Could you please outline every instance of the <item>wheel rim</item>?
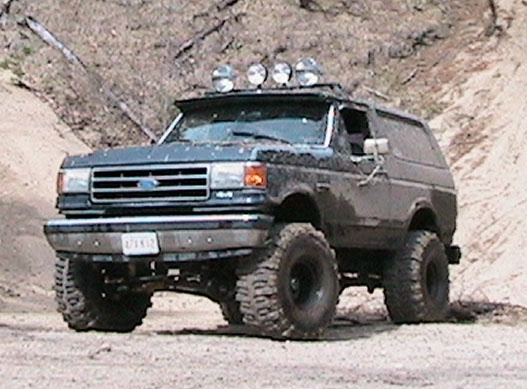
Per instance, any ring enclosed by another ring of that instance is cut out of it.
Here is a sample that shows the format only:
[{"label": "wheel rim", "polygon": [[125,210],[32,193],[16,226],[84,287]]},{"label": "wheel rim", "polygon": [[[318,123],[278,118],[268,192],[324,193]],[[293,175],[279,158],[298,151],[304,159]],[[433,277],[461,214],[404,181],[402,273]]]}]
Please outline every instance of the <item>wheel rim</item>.
[{"label": "wheel rim", "polygon": [[440,280],[438,279],[439,271],[436,264],[432,262],[428,264],[426,271],[426,288],[427,292],[432,299],[436,302],[440,300],[440,295],[441,289]]},{"label": "wheel rim", "polygon": [[319,272],[313,261],[306,258],[301,258],[292,266],[289,279],[289,290],[291,298],[295,306],[302,308],[309,306],[319,299],[320,295],[321,284],[320,269]]}]

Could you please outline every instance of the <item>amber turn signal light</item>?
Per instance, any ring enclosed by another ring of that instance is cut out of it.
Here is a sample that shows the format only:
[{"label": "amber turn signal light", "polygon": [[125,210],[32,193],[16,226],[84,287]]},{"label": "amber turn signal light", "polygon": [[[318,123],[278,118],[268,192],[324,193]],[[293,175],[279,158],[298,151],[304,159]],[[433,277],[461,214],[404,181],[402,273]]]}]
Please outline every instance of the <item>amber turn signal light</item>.
[{"label": "amber turn signal light", "polygon": [[255,165],[253,166],[246,166],[245,171],[245,184],[247,187],[260,188],[267,188],[267,167],[264,165]]},{"label": "amber turn signal light", "polygon": [[65,184],[65,180],[64,173],[61,171],[60,171],[57,176],[56,188],[57,194],[61,195],[64,191]]}]

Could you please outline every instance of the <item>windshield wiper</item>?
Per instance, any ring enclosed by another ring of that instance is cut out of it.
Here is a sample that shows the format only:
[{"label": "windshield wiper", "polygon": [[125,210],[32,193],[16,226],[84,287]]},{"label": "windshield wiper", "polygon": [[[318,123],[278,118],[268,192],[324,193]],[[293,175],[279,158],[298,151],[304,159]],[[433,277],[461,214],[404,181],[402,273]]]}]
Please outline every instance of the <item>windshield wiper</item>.
[{"label": "windshield wiper", "polygon": [[276,141],[287,144],[293,144],[293,143],[284,139],[265,134],[251,132],[249,131],[232,131],[231,134],[235,136],[246,136],[251,137],[255,139],[263,139]]}]

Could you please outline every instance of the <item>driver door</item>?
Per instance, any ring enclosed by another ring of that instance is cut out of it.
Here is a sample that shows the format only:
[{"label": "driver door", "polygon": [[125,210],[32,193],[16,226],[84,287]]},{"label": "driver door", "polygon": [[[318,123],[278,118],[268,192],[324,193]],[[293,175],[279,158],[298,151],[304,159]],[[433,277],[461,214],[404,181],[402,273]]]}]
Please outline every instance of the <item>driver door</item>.
[{"label": "driver door", "polygon": [[334,177],[332,188],[339,199],[338,213],[335,217],[335,222],[345,234],[341,239],[344,246],[371,248],[386,248],[390,246],[391,184],[387,172],[380,168],[372,175],[376,167],[380,162],[370,155],[364,155],[364,139],[375,138],[374,113],[366,106],[340,106],[336,120],[336,129],[335,148],[339,166],[340,174]]}]

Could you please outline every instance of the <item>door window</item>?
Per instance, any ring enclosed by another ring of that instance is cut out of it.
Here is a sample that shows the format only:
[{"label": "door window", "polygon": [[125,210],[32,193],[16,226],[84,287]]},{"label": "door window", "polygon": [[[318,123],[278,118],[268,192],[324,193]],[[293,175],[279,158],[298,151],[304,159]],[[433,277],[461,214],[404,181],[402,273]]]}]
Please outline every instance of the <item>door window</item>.
[{"label": "door window", "polygon": [[442,162],[440,159],[440,154],[437,149],[437,145],[432,140],[422,123],[408,119],[396,117],[379,111],[378,119],[380,124],[388,136],[392,153],[397,158],[414,162],[438,166],[442,166]]},{"label": "door window", "polygon": [[371,136],[367,114],[366,112],[355,109],[347,108],[342,108],[340,111],[341,120],[339,122],[339,131],[346,149],[351,151],[352,154],[357,155],[364,155],[364,140]]}]

